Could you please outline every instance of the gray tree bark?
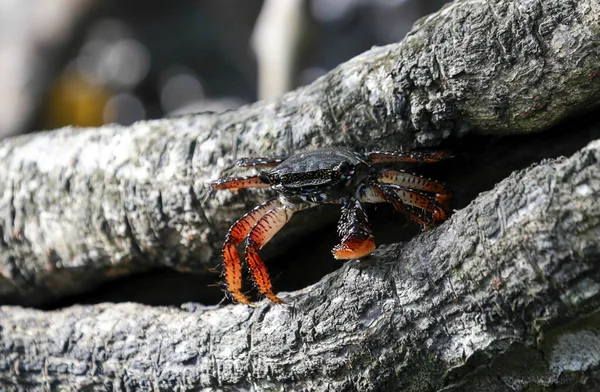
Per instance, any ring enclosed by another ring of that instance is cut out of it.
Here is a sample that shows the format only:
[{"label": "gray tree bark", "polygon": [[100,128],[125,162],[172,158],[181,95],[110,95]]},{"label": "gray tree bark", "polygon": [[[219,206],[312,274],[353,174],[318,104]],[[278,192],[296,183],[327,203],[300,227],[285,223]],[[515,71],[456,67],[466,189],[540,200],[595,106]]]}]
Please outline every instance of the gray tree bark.
[{"label": "gray tree bark", "polygon": [[[10,390],[155,390],[446,390],[544,390],[565,388],[594,391],[600,389],[600,341],[598,337],[600,293],[600,143],[596,140],[568,159],[548,160],[515,173],[453,215],[447,223],[404,244],[383,245],[369,259],[349,262],[311,287],[281,296],[291,305],[277,306],[262,302],[255,308],[236,305],[209,307],[190,304],[181,309],[130,304],[79,306],[48,312],[11,306],[0,306],[0,386]],[[433,146],[474,133],[504,135],[540,132],[577,113],[597,107],[600,90],[597,61],[600,56],[600,7],[596,1],[459,0],[417,23],[404,42],[372,50],[344,64],[316,82],[273,101],[260,102],[226,114],[205,114],[86,130],[66,129],[0,141],[0,303],[36,304],[85,290],[107,279],[159,266],[183,269],[213,267],[228,225],[267,195],[263,193],[219,193],[207,198],[207,181],[232,173],[232,161],[241,156],[280,155],[310,148],[344,145],[359,149]],[[495,158],[477,160],[477,173],[454,185],[459,193],[465,184],[488,176]],[[323,221],[306,215],[289,230],[289,237],[312,229]],[[526,146],[524,135],[512,143],[506,155],[523,154],[540,146]]]},{"label": "gray tree bark", "polygon": [[[97,129],[65,129],[0,141],[0,302],[36,305],[72,293],[84,291],[105,280],[162,265],[183,270],[209,268],[218,263],[218,250],[228,225],[265,197],[262,193],[235,195],[224,192],[207,199],[207,181],[229,173],[237,156],[279,155],[316,147],[342,145],[360,149],[434,146],[446,139],[455,140],[469,132],[505,134],[542,131],[577,112],[595,107],[600,93],[597,60],[600,56],[599,8],[596,1],[483,1],[460,0],[421,20],[403,42],[372,50],[342,65],[314,83],[273,101],[261,102],[224,114],[206,114],[138,123],[130,127],[107,126]],[[289,232],[311,230],[323,220],[304,217],[304,222],[294,225]]]},{"label": "gray tree bark", "polygon": [[582,391],[596,391],[600,385],[600,338],[598,334],[600,301],[600,203],[600,141],[594,142],[570,158],[547,161],[512,175],[462,209],[438,229],[420,235],[408,243],[381,247],[368,259],[350,262],[312,287],[282,296],[291,305],[274,305],[264,301],[254,308],[237,305],[214,307],[161,308],[129,303],[80,306],[49,312],[6,306],[0,308],[0,380],[7,388],[19,386],[31,390],[237,390],[378,391],[387,390],[456,391],[553,390],[563,388]]}]

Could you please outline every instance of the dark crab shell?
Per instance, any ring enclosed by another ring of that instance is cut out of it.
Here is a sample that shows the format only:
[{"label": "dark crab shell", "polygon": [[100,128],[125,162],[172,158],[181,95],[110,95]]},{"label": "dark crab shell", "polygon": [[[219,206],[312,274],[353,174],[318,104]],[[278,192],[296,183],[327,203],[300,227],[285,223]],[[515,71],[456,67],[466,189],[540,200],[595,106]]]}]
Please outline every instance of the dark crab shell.
[{"label": "dark crab shell", "polygon": [[353,166],[361,164],[368,165],[363,155],[350,150],[337,148],[325,148],[301,153],[292,156],[270,171],[281,176],[288,174],[302,173],[333,170],[342,163],[346,163]]},{"label": "dark crab shell", "polygon": [[261,172],[260,177],[291,202],[300,202],[307,201],[320,203],[325,202],[339,202],[341,198],[354,194],[357,186],[367,178],[369,166],[363,155],[350,150],[335,148],[326,148],[313,151],[305,152],[295,155],[284,161],[269,172]]}]

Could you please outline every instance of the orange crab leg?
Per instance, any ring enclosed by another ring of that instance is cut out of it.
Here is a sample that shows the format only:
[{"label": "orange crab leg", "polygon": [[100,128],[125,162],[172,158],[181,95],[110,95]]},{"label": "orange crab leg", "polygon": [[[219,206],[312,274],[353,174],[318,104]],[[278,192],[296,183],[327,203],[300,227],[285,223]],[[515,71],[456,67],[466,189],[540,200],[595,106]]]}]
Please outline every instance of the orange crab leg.
[{"label": "orange crab leg", "polygon": [[216,181],[211,183],[212,189],[217,190],[235,190],[245,188],[266,188],[270,187],[270,185],[261,181],[257,175],[255,176],[243,177],[239,177],[220,179]]},{"label": "orange crab leg", "polygon": [[442,222],[447,219],[447,215],[443,207],[427,194],[405,188],[395,185],[385,184],[387,185],[379,185],[383,190],[388,189],[395,193],[405,204],[412,206],[418,207],[431,213],[435,222]]},{"label": "orange crab leg", "polygon": [[432,217],[428,217],[412,209],[391,189],[384,185],[373,184],[363,189],[360,195],[360,200],[369,203],[378,203],[387,202],[392,204],[396,210],[408,216],[412,220],[422,225],[426,230],[433,226]]},{"label": "orange crab leg", "polygon": [[388,152],[376,151],[365,154],[369,163],[392,163],[396,162],[415,163],[431,163],[436,162],[451,156],[449,151],[441,150],[443,151],[436,151],[432,152],[420,151]]},{"label": "orange crab leg", "polygon": [[261,158],[243,158],[239,159],[236,163],[239,167],[251,168],[255,168],[274,167],[278,165],[286,159],[281,157],[263,157]]},{"label": "orange crab leg", "polygon": [[343,205],[342,212],[338,227],[338,231],[342,238],[341,243],[333,248],[332,253],[336,259],[357,259],[368,255],[375,250],[375,244],[368,220],[366,214],[358,200],[354,200]]},{"label": "orange crab leg", "polygon": [[246,214],[232,225],[227,234],[222,252],[223,258],[225,281],[228,290],[237,302],[247,304],[251,303],[250,299],[242,292],[242,266],[237,249],[238,246],[261,218],[271,210],[280,206],[281,204],[278,199],[271,199],[255,208]]},{"label": "orange crab leg", "polygon": [[443,206],[447,212],[449,209],[449,205],[452,194],[451,190],[444,185],[440,183],[424,177],[401,170],[385,170],[380,173],[378,180],[380,183],[396,185],[406,188],[414,189],[434,193],[436,202]]},{"label": "orange crab leg", "polygon": [[262,217],[254,226],[248,235],[246,247],[246,262],[252,275],[254,281],[259,291],[274,303],[284,303],[274,294],[272,283],[266,267],[259,255],[258,252],[291,218],[295,212],[308,207],[307,205],[303,205],[298,204],[278,207],[271,210]]}]

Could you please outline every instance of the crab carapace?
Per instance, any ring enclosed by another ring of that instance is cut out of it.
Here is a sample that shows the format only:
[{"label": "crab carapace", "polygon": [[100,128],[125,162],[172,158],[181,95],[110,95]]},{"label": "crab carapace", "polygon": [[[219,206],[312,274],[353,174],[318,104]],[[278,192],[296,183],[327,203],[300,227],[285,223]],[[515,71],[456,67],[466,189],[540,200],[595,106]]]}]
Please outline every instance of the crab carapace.
[{"label": "crab carapace", "polygon": [[363,154],[341,148],[327,148],[296,154],[288,158],[249,158],[238,160],[238,166],[264,169],[256,175],[247,177],[223,178],[210,184],[214,190],[235,190],[245,188],[272,188],[279,196],[262,203],[234,223],[227,234],[222,250],[226,288],[237,302],[248,304],[252,302],[242,291],[242,264],[236,247],[246,238],[245,260],[253,280],[260,292],[274,303],[283,303],[275,294],[267,269],[258,252],[290,219],[295,212],[325,203],[341,204],[342,212],[338,227],[342,242],[332,249],[335,259],[357,259],[372,253],[376,246],[362,203],[389,203],[427,230],[447,219],[451,192],[444,184],[403,170],[395,170],[379,167],[384,163],[425,163],[436,162],[449,156],[447,151],[427,152],[410,151],[387,152],[376,151]]}]

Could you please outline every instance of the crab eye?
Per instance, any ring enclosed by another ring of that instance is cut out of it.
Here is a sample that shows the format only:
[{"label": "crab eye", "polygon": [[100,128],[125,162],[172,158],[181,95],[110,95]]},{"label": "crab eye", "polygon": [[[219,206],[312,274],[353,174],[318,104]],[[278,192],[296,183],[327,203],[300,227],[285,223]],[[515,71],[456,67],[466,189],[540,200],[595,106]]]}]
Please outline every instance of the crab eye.
[{"label": "crab eye", "polygon": [[336,169],[339,173],[344,175],[349,173],[352,167],[348,162],[344,161],[339,164]]},{"label": "crab eye", "polygon": [[258,173],[257,178],[263,183],[267,184],[271,184],[271,180],[267,172],[262,171]]}]

